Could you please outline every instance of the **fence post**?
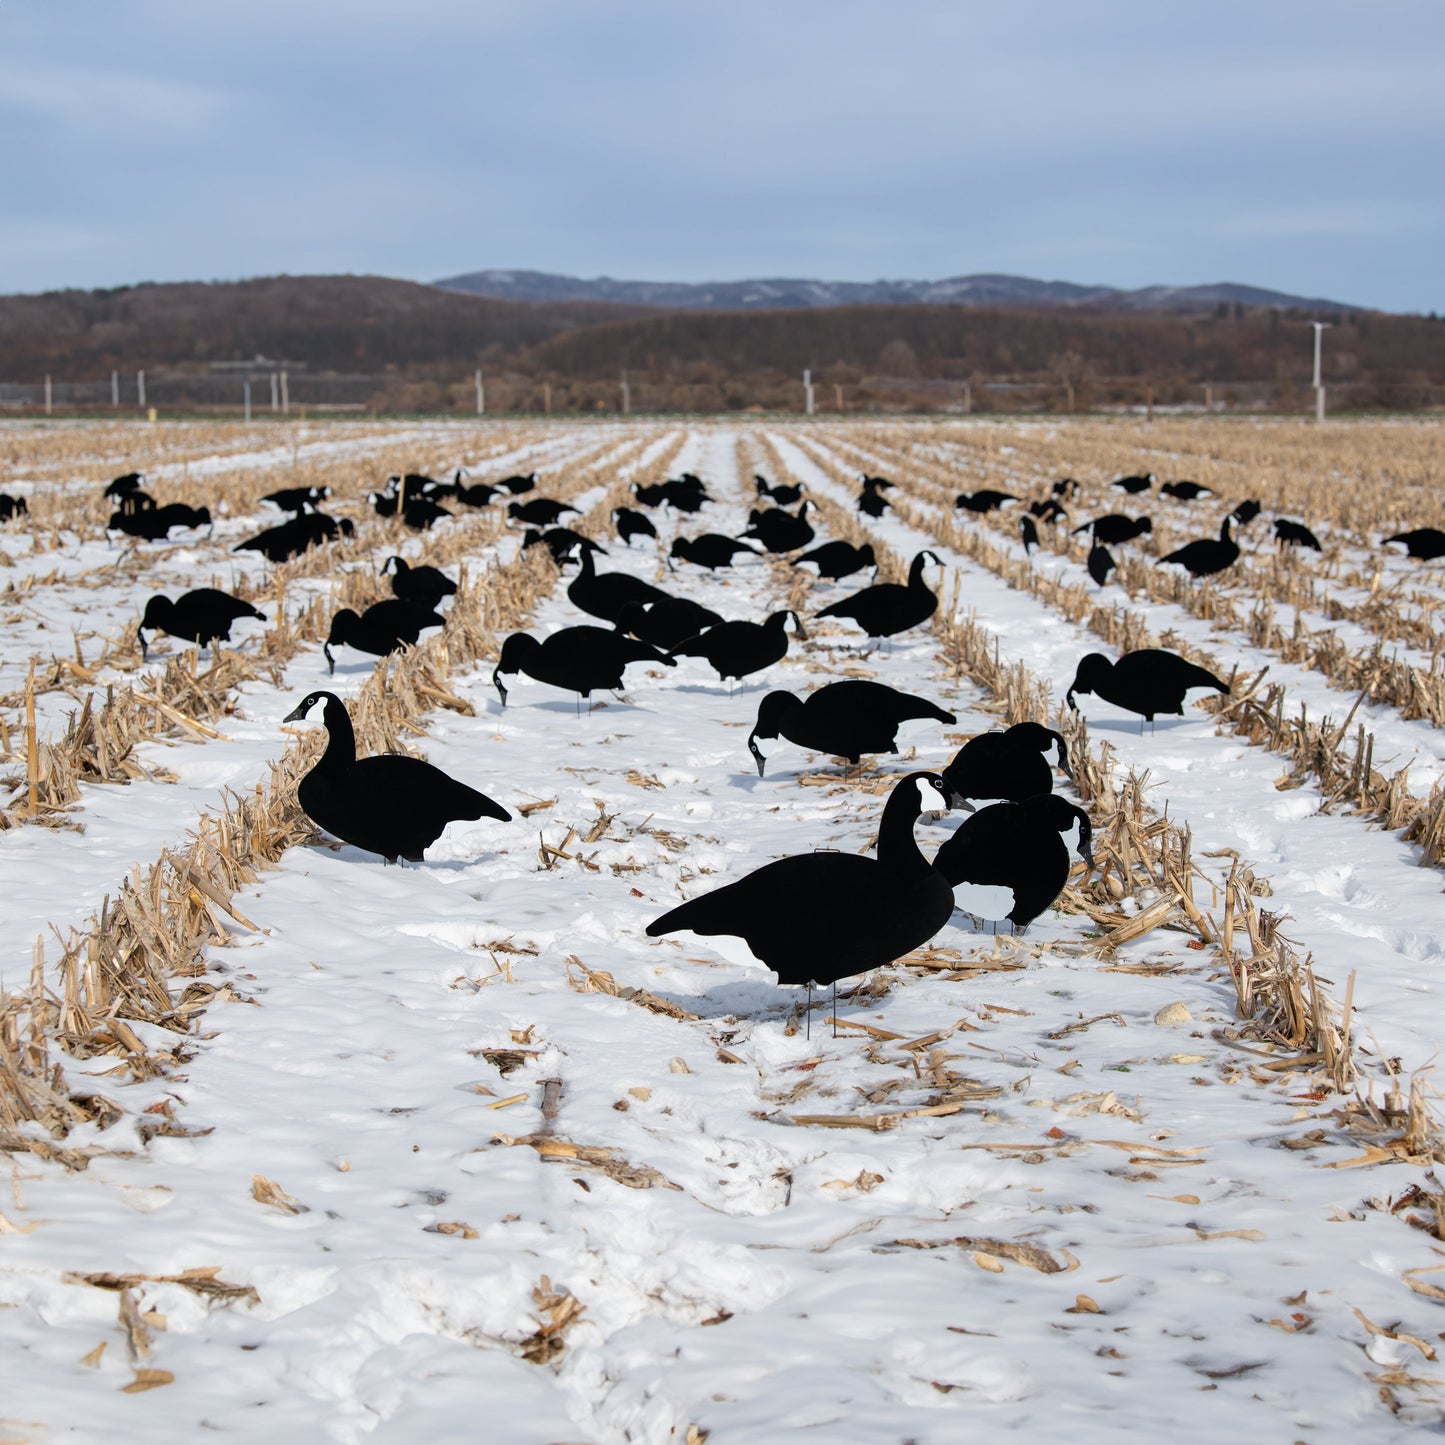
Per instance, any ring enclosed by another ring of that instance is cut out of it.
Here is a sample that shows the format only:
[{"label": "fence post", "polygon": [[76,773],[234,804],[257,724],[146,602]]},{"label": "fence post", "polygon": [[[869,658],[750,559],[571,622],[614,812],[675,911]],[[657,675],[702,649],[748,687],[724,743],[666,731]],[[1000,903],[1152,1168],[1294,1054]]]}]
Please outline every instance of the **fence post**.
[{"label": "fence post", "polygon": [[145,371],[142,369],[137,372],[137,384],[138,404],[139,408],[146,409],[146,398]]},{"label": "fence post", "polygon": [[279,394],[279,377],[277,373],[273,371],[270,376],[271,410],[274,414],[280,410]]},{"label": "fence post", "polygon": [[250,423],[252,416],[252,391],[250,378],[243,381],[244,401],[244,419],[246,423]]},{"label": "fence post", "polygon": [[280,383],[281,405],[283,414],[289,414],[288,374],[284,369],[280,374]]},{"label": "fence post", "polygon": [[118,407],[120,402],[119,381],[118,371],[113,369],[111,376],[111,404]]},{"label": "fence post", "polygon": [[476,412],[478,416],[484,415],[485,409],[484,388],[481,368],[477,368],[474,375],[476,402]]},{"label": "fence post", "polygon": [[630,414],[630,392],[626,368],[621,371],[621,387],[622,411],[624,415]]},{"label": "fence post", "polygon": [[48,417],[52,412],[52,379],[50,374],[46,374],[44,386],[44,398],[45,412]]},{"label": "fence post", "polygon": [[814,395],[810,369],[805,369],[803,373],[803,381],[805,396],[805,413],[811,417],[814,413]]}]

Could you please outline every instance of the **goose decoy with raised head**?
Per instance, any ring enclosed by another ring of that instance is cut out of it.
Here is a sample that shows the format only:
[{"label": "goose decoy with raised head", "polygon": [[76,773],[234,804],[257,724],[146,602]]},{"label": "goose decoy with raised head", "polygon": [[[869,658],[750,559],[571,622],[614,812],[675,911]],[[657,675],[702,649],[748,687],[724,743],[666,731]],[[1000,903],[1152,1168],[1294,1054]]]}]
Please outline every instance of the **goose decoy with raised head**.
[{"label": "goose decoy with raised head", "polygon": [[27,498],[22,495],[13,495],[6,493],[0,493],[0,521],[7,521],[22,515],[28,515],[29,511]]},{"label": "goose decoy with raised head", "polygon": [[955,716],[925,699],[913,696],[873,681],[847,680],[826,685],[800,699],[789,691],[772,691],[761,702],[748,745],[762,777],[766,760],[756,740],[783,737],[801,747],[858,763],[863,755],[896,751],[898,729],[904,722],[918,718],[953,724]]},{"label": "goose decoy with raised head", "polygon": [[1101,587],[1105,585],[1111,572],[1116,569],[1117,564],[1107,547],[1096,541],[1091,548],[1086,564],[1088,572],[1092,580]]},{"label": "goose decoy with raised head", "polygon": [[549,527],[558,523],[562,515],[569,513],[581,515],[580,509],[557,500],[548,498],[537,498],[525,503],[515,502],[509,503],[506,510],[509,517],[530,526]]},{"label": "goose decoy with raised head", "polygon": [[1107,514],[1073,529],[1071,536],[1090,531],[1095,541],[1100,543],[1118,545],[1135,539],[1140,536],[1152,533],[1152,520],[1147,515],[1132,519],[1123,514]]},{"label": "goose decoy with raised head", "polygon": [[1061,895],[1071,871],[1070,851],[1075,849],[1092,870],[1091,824],[1085,811],[1056,794],[1048,793],[990,805],[970,815],[938,850],[933,865],[955,890],[957,906],[980,920],[1008,922],[1020,933]]},{"label": "goose decoy with raised head", "polygon": [[1176,563],[1184,567],[1195,577],[1212,575],[1224,570],[1238,560],[1241,551],[1230,535],[1231,519],[1227,515],[1222,522],[1218,539],[1196,539],[1156,560],[1156,565]]},{"label": "goose decoy with raised head", "polygon": [[1422,527],[1399,533],[1384,539],[1384,544],[1399,543],[1405,546],[1410,557],[1422,560],[1434,560],[1445,555],[1445,531],[1431,527]]},{"label": "goose decoy with raised head", "polygon": [[702,935],[730,935],[742,938],[753,954],[787,985],[826,984],[891,962],[931,939],[951,916],[954,904],[951,885],[920,853],[912,831],[920,812],[946,810],[947,804],[939,776],[920,772],[900,779],[890,795],[879,824],[876,858],[845,852],[818,852],[777,859],[741,879],[676,907],[647,925],[648,936],[657,937],[686,929]]},{"label": "goose decoy with raised head", "polygon": [[501,675],[523,673],[535,680],[571,691],[590,702],[591,691],[622,689],[624,668],[631,662],[655,662],[674,667],[672,659],[648,643],[617,632],[583,624],[559,630],[540,640],[526,633],[514,633],[504,641],[493,674],[494,685],[505,708],[508,692],[501,682]]},{"label": "goose decoy with raised head", "polygon": [[410,566],[404,558],[393,555],[381,567],[382,576],[392,572],[391,586],[394,595],[404,601],[411,602],[429,610],[434,608],[447,596],[455,595],[458,585],[438,569],[429,565]]},{"label": "goose decoy with raised head", "polygon": [[1066,743],[1059,733],[1031,720],[1001,731],[979,734],[963,745],[942,773],[955,808],[981,800],[1001,800],[1020,801],[1035,794],[1053,791],[1053,767],[1047,754],[1056,748],[1056,764],[1066,777],[1072,779]]},{"label": "goose decoy with raised head", "polygon": [[804,501],[795,515],[777,507],[750,513],[750,526],[740,534],[745,538],[753,538],[761,542],[766,550],[773,553],[784,553],[806,546],[814,537],[814,529],[806,519],[807,512],[813,508],[813,503]]},{"label": "goose decoy with raised head", "polygon": [[1286,546],[1293,547],[1302,546],[1310,550],[1321,551],[1321,546],[1315,534],[1305,525],[1281,518],[1274,522],[1274,533],[1277,544],[1282,548]]},{"label": "goose decoy with raised head", "polygon": [[618,536],[629,548],[632,539],[639,536],[656,538],[658,534],[654,525],[643,513],[631,508],[620,507],[613,510],[612,515]]},{"label": "goose decoy with raised head", "polygon": [[669,566],[673,557],[711,570],[731,568],[735,556],[739,553],[758,556],[757,550],[746,543],[717,533],[706,533],[691,539],[680,536],[674,539],[669,555]]},{"label": "goose decoy with raised head", "polygon": [[1148,491],[1156,480],[1156,474],[1152,473],[1119,477],[1111,485],[1132,495]]},{"label": "goose decoy with raised head", "polygon": [[1206,669],[1170,652],[1159,649],[1141,649],[1123,655],[1114,663],[1101,653],[1089,653],[1080,662],[1066,696],[1067,705],[1076,709],[1075,694],[1094,694],[1152,723],[1156,714],[1163,713],[1183,716],[1184,695],[1193,688],[1211,688],[1228,696],[1231,687]]},{"label": "goose decoy with raised head", "polygon": [[959,494],[955,501],[955,509],[967,510],[977,514],[984,514],[1001,508],[1005,503],[1020,500],[1017,496],[992,489],[981,489],[972,494]]},{"label": "goose decoy with raised head", "polygon": [[318,703],[324,704],[324,722],[329,736],[326,751],[298,785],[297,798],[303,810],[319,826],[342,841],[382,856],[389,864],[401,858],[418,862],[451,821],[491,818],[509,822],[511,814],[492,799],[420,759],[396,753],[356,759],[355,734],[344,704],[334,693],[320,691],[309,694],[283,721],[302,721]]},{"label": "goose decoy with raised head", "polygon": [[625,604],[619,612],[615,624],[617,628],[659,648],[670,648],[723,621],[721,615],[688,598],[666,597],[646,604],[635,601]]},{"label": "goose decoy with raised head", "polygon": [[434,611],[397,597],[375,603],[360,614],[347,607],[334,614],[323,650],[330,672],[334,673],[333,646],[345,645],[376,656],[384,656],[416,643],[422,630],[444,625],[445,619]]},{"label": "goose decoy with raised head", "polygon": [[1212,489],[1192,481],[1180,480],[1166,483],[1160,487],[1160,493],[1185,502],[1196,500],[1202,496],[1213,495]]},{"label": "goose decoy with raised head", "polygon": [[568,588],[568,598],[584,612],[608,622],[615,622],[622,607],[633,601],[646,603],[664,598],[669,594],[639,578],[620,572],[597,574],[592,550],[585,548],[579,552],[580,573]]},{"label": "goose decoy with raised head", "polygon": [[810,563],[817,565],[819,577],[835,580],[848,576],[866,567],[876,566],[876,560],[872,544],[866,543],[859,548],[846,541],[836,540],[821,544],[794,560],[794,567]]},{"label": "goose decoy with raised head", "polygon": [[1230,514],[1235,524],[1241,526],[1247,525],[1260,515],[1262,504],[1258,499],[1247,499],[1236,506]]},{"label": "goose decoy with raised head", "polygon": [[934,553],[926,549],[914,556],[906,585],[883,583],[866,588],[821,610],[816,617],[842,617],[855,621],[870,638],[889,637],[927,621],[937,609],[938,598],[922,579],[926,563],[941,564]]},{"label": "goose decoy with raised head", "polygon": [[147,602],[137,634],[144,659],[149,651],[144,630],[158,631],[205,647],[218,640],[229,641],[231,625],[237,620],[251,618],[266,621],[265,615],[253,605],[212,587],[188,591],[174,601],[162,594],[153,595]]},{"label": "goose decoy with raised head", "polygon": [[705,658],[724,680],[741,679],[780,660],[788,651],[789,635],[787,627],[790,620],[799,638],[806,640],[807,635],[796,613],[789,609],[772,613],[762,624],[745,621],[724,621],[670,648],[670,656],[697,656]]},{"label": "goose decoy with raised head", "polygon": [[144,473],[136,470],[114,477],[101,493],[104,499],[117,500],[140,489],[144,481]]}]

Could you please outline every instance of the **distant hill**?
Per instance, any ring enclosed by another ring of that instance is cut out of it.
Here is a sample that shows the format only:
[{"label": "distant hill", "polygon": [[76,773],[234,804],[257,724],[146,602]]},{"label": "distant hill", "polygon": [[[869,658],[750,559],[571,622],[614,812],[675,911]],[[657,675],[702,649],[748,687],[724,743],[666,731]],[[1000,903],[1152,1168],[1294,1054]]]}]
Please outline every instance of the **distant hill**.
[{"label": "distant hill", "polygon": [[758,279],[729,282],[685,283],[586,279],[537,271],[491,269],[455,276],[434,283],[443,289],[499,299],[530,302],[598,302],[686,310],[796,309],[864,305],[947,304],[953,305],[1181,312],[1213,310],[1222,303],[1250,308],[1274,308],[1334,312],[1363,309],[1324,299],[1303,297],[1230,282],[1188,287],[1154,286],[1131,290],[993,274],[970,275],[935,281],[832,282],[803,279]]}]

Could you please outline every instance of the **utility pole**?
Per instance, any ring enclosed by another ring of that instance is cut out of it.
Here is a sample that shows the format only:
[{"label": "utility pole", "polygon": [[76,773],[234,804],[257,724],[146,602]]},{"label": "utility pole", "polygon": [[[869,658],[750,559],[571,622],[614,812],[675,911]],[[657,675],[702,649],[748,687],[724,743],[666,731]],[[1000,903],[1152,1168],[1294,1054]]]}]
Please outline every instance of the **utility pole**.
[{"label": "utility pole", "polygon": [[1313,387],[1315,391],[1316,407],[1316,423],[1322,423],[1325,419],[1325,392],[1322,382],[1321,366],[1322,352],[1322,332],[1333,324],[1317,321],[1308,322],[1314,329]]},{"label": "utility pole", "polygon": [[479,367],[474,374],[476,405],[476,412],[478,416],[484,415],[485,407],[484,389],[481,369]]},{"label": "utility pole", "polygon": [[621,397],[622,411],[624,415],[630,414],[630,390],[626,368],[621,371]]}]

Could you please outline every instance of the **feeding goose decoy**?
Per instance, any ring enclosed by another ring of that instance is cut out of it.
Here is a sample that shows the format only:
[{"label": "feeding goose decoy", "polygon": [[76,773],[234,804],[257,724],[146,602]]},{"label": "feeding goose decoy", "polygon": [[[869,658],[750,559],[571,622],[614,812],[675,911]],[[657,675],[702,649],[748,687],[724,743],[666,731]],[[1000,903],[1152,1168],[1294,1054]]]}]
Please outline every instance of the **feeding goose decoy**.
[{"label": "feeding goose decoy", "polygon": [[1260,515],[1262,504],[1258,499],[1246,499],[1236,506],[1230,514],[1235,524],[1241,526],[1247,525]]},{"label": "feeding goose decoy", "polygon": [[1019,518],[1020,537],[1027,553],[1031,553],[1034,547],[1039,544],[1039,536],[1035,519],[1029,515],[1024,515]]},{"label": "feeding goose decoy", "polygon": [[403,525],[412,530],[419,531],[427,530],[436,522],[444,518],[451,518],[454,514],[449,510],[425,495],[418,495],[407,499],[401,508],[401,518]]},{"label": "feeding goose decoy", "polygon": [[867,542],[860,548],[846,541],[837,540],[825,543],[805,553],[793,562],[794,567],[810,563],[817,565],[819,577],[835,580],[851,575],[864,568],[877,566],[873,546]]},{"label": "feeding goose decoy", "polygon": [[622,607],[633,601],[646,603],[668,597],[667,593],[639,578],[620,572],[596,573],[592,549],[583,548],[579,553],[580,573],[568,587],[568,597],[578,607],[592,616],[615,623]]},{"label": "feeding goose decoy", "polygon": [[237,620],[251,618],[266,621],[265,615],[253,605],[212,587],[188,591],[174,601],[162,594],[153,595],[147,602],[137,635],[144,659],[149,653],[145,630],[161,631],[171,636],[205,647],[218,640],[229,641],[231,625]]},{"label": "feeding goose decoy", "polygon": [[807,635],[796,613],[788,609],[772,613],[762,624],[745,621],[724,621],[670,648],[670,656],[697,656],[705,658],[724,680],[740,679],[761,670],[780,660],[788,651],[789,639],[787,624],[791,621],[798,637],[806,641]]},{"label": "feeding goose decoy", "polygon": [[528,474],[514,474],[503,478],[498,482],[491,485],[500,490],[504,490],[513,495],[521,495],[534,490],[537,484],[537,474],[535,471]]},{"label": "feeding goose decoy", "polygon": [[1002,731],[979,734],[964,744],[941,774],[955,808],[981,800],[1018,800],[1053,791],[1053,765],[1046,754],[1056,748],[1056,764],[1066,777],[1072,779],[1065,740],[1058,732],[1028,720]]},{"label": "feeding goose decoy", "polygon": [[1160,493],[1185,502],[1196,500],[1200,497],[1214,494],[1212,489],[1192,481],[1180,480],[1163,484],[1160,488]]},{"label": "feeding goose decoy", "polygon": [[981,489],[972,494],[959,494],[955,501],[955,509],[967,510],[977,514],[984,514],[1001,508],[1005,503],[1020,500],[1017,496],[992,489]]},{"label": "feeding goose decoy", "polygon": [[1404,532],[1385,538],[1383,544],[1399,543],[1405,546],[1410,557],[1421,560],[1434,560],[1445,555],[1445,531],[1431,527],[1423,527]]},{"label": "feeding goose decoy", "polygon": [[1195,539],[1157,560],[1156,565],[1176,563],[1184,567],[1195,577],[1212,575],[1224,570],[1238,560],[1240,549],[1230,536],[1230,519],[1227,515],[1222,522],[1218,539]]},{"label": "feeding goose decoy", "polygon": [[305,813],[321,828],[344,842],[381,856],[390,864],[400,858],[422,862],[425,851],[452,821],[492,818],[510,822],[511,814],[495,801],[425,761],[396,753],[356,759],[354,730],[344,704],[334,693],[320,691],[309,694],[283,721],[302,721],[318,703],[323,704],[328,741],[325,752],[298,785],[297,799]]},{"label": "feeding goose decoy", "polygon": [[686,929],[705,936],[730,935],[742,938],[756,958],[775,971],[781,984],[797,986],[832,982],[891,962],[931,939],[952,915],[954,900],[949,882],[921,855],[912,832],[920,813],[947,809],[940,777],[919,771],[897,782],[882,813],[875,858],[847,852],[818,852],[779,859],[734,882],[678,906],[650,923],[645,931],[653,938]]},{"label": "feeding goose decoy", "polygon": [[351,537],[355,530],[350,518],[333,519],[318,512],[296,514],[290,521],[265,530],[255,536],[237,544],[232,551],[257,551],[273,564],[280,563],[339,536]]},{"label": "feeding goose decoy", "polygon": [[1193,688],[1211,688],[1228,696],[1231,687],[1206,669],[1162,649],[1143,649],[1124,654],[1114,663],[1101,653],[1089,653],[1080,662],[1066,696],[1067,705],[1076,709],[1075,694],[1094,694],[1152,723],[1157,713],[1183,715],[1184,695]]},{"label": "feeding goose decoy", "polygon": [[879,492],[865,488],[859,497],[856,510],[875,519],[881,518],[891,505],[887,499]]},{"label": "feeding goose decoy", "polygon": [[1067,520],[1068,514],[1065,508],[1053,497],[1031,503],[1028,510],[1031,516],[1048,524],[1055,524]]},{"label": "feeding goose decoy", "polygon": [[1141,493],[1149,490],[1156,480],[1156,474],[1152,473],[1119,477],[1111,485],[1132,495]]},{"label": "feeding goose decoy", "polygon": [[524,532],[521,547],[521,552],[537,545],[546,545],[555,563],[561,565],[579,551],[595,552],[608,555],[607,550],[590,538],[571,529],[557,527],[544,530],[529,528]]},{"label": "feeding goose decoy", "polygon": [[618,535],[625,545],[629,546],[634,537],[649,537],[656,538],[658,534],[654,525],[643,513],[631,508],[621,507],[613,509],[612,515]]},{"label": "feeding goose decoy", "polygon": [[506,509],[508,517],[531,526],[549,527],[557,524],[562,516],[567,513],[581,515],[580,509],[557,500],[548,498],[537,498],[527,502],[511,502]]},{"label": "feeding goose decoy", "polygon": [[818,618],[841,617],[853,620],[872,638],[889,637],[927,621],[937,609],[938,597],[922,579],[926,563],[941,564],[934,553],[925,549],[915,556],[910,567],[909,580],[906,585],[883,583],[866,588],[823,609],[816,614]]},{"label": "feeding goose decoy", "polygon": [[438,569],[429,565],[410,566],[403,557],[393,555],[382,565],[381,574],[392,573],[391,584],[394,595],[404,601],[416,604],[428,610],[435,608],[445,597],[456,595],[457,584]]},{"label": "feeding goose decoy", "polygon": [[679,536],[673,542],[669,555],[669,567],[673,558],[680,559],[711,570],[730,568],[737,554],[760,556],[756,549],[741,541],[715,533],[707,533],[691,539]]},{"label": "feeding goose decoy", "polygon": [[641,505],[653,508],[661,506],[668,499],[664,484],[644,484],[633,481],[629,486],[635,498]]},{"label": "feeding goose decoy", "polygon": [[8,521],[22,515],[28,515],[29,511],[27,498],[22,495],[13,495],[6,493],[0,493],[0,521]]},{"label": "feeding goose decoy", "polygon": [[806,546],[815,536],[814,530],[805,515],[815,506],[811,501],[803,501],[795,515],[777,507],[751,511],[750,524],[740,535],[745,538],[757,539],[770,553],[784,553]]},{"label": "feeding goose decoy", "polygon": [[1282,548],[1286,546],[1293,547],[1302,546],[1310,550],[1321,551],[1321,546],[1315,534],[1305,525],[1281,518],[1274,522],[1274,533],[1277,544]]},{"label": "feeding goose decoy", "polygon": [[619,631],[626,632],[658,648],[669,648],[723,622],[721,615],[688,598],[666,597],[649,603],[629,602],[619,610],[615,625]]},{"label": "feeding goose decoy", "polygon": [[274,505],[284,512],[298,513],[308,510],[316,510],[331,493],[330,486],[302,486],[283,489],[261,496],[260,500]]},{"label": "feeding goose decoy", "polygon": [[712,500],[708,494],[701,479],[689,473],[684,473],[682,477],[665,480],[660,487],[663,502],[675,510],[690,514],[698,512],[704,504]]},{"label": "feeding goose decoy", "polygon": [[384,656],[416,643],[422,631],[431,627],[444,625],[445,619],[434,611],[396,597],[375,603],[360,614],[347,607],[334,614],[323,650],[330,672],[334,673],[335,662],[332,647],[344,645],[377,656]]},{"label": "feeding goose decoy", "polygon": [[990,805],[970,815],[939,848],[932,864],[954,889],[957,906],[978,919],[995,922],[1008,921],[1020,933],[1061,895],[1071,871],[1070,851],[1075,849],[1092,870],[1091,824],[1085,811],[1056,794],[1050,793]]},{"label": "feeding goose decoy", "polygon": [[872,681],[851,679],[827,685],[800,698],[785,690],[770,692],[762,701],[747,745],[762,777],[766,760],[756,740],[782,737],[802,748],[844,758],[856,765],[863,755],[896,751],[898,728],[907,720],[924,719],[952,724],[956,716],[929,701]]},{"label": "feeding goose decoy", "polygon": [[1137,537],[1152,533],[1152,520],[1147,515],[1132,519],[1123,514],[1108,514],[1074,528],[1071,535],[1090,532],[1097,543],[1118,545],[1133,540]]},{"label": "feeding goose decoy", "polygon": [[1053,482],[1051,488],[1051,497],[1061,497],[1072,498],[1078,495],[1080,488],[1080,483],[1072,477],[1064,477]]},{"label": "feeding goose decoy", "polygon": [[570,691],[589,701],[591,692],[598,690],[621,690],[625,665],[632,662],[656,662],[675,667],[673,660],[653,646],[624,634],[584,624],[559,630],[540,640],[526,633],[514,633],[504,641],[492,677],[504,708],[507,702],[508,691],[501,682],[501,675],[523,673],[531,678]]},{"label": "feeding goose decoy", "polygon": [[212,526],[212,518],[208,508],[204,506],[193,508],[181,502],[134,511],[116,511],[111,516],[106,528],[141,539],[152,541],[166,540],[170,529],[177,528],[189,529]]},{"label": "feeding goose decoy", "polygon": [[1116,569],[1117,564],[1107,547],[1096,541],[1091,548],[1086,564],[1088,572],[1092,580],[1101,587],[1105,585],[1111,572]]}]

